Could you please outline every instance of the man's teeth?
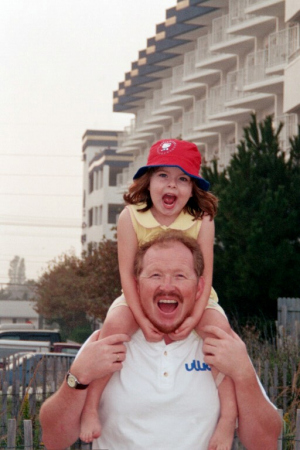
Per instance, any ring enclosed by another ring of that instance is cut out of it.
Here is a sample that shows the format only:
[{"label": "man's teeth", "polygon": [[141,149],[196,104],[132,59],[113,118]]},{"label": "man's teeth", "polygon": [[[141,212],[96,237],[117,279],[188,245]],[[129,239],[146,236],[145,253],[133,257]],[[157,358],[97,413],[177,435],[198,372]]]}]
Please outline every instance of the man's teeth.
[{"label": "man's teeth", "polygon": [[175,300],[163,299],[165,300],[159,300],[159,303],[177,303],[177,301]]}]

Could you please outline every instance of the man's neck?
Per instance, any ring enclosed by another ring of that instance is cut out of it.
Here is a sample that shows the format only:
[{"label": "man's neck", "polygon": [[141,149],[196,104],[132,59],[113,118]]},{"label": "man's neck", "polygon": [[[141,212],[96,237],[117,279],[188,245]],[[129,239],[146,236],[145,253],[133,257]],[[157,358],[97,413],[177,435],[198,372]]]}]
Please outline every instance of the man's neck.
[{"label": "man's neck", "polygon": [[167,345],[173,342],[175,341],[168,336],[170,335],[164,335],[165,344]]}]

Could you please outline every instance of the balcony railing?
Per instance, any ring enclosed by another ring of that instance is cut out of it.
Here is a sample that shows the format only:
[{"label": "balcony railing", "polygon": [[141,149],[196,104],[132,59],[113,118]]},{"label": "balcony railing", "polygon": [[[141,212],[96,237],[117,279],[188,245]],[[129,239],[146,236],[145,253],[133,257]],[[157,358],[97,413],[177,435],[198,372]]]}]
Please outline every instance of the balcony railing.
[{"label": "balcony railing", "polygon": [[139,109],[137,113],[136,120],[136,127],[137,129],[143,126],[145,118],[145,110],[143,109]]},{"label": "balcony railing", "polygon": [[188,52],[184,55],[183,75],[184,77],[188,77],[195,74],[197,70],[196,67],[196,50]]},{"label": "balcony railing", "polygon": [[280,147],[284,152],[289,152],[290,148],[290,144],[289,139],[296,135],[298,135],[298,119],[297,114],[284,114],[286,115],[279,116],[275,118],[274,125],[276,129],[280,123],[284,124],[281,131],[279,135],[279,139]]},{"label": "balcony railing", "polygon": [[[212,34],[209,34],[202,36],[197,39],[197,46],[195,54],[196,58],[196,64],[201,64],[201,62],[211,58],[219,54],[218,52],[214,52],[210,50],[212,43]],[[216,34],[215,39],[217,39],[217,35]]]},{"label": "balcony railing", "polygon": [[269,45],[268,66],[272,67],[280,65],[287,64],[290,56],[299,49],[300,45],[299,38],[299,24],[282,30],[281,31],[270,34],[269,39]]},{"label": "balcony railing", "polygon": [[211,88],[209,93],[208,110],[208,114],[211,115],[217,114],[224,111],[225,110],[226,92],[226,85],[220,85]]},{"label": "balcony railing", "polygon": [[145,116],[149,117],[150,116],[151,116],[153,110],[153,106],[154,102],[153,99],[149,99],[145,101]]},{"label": "balcony railing", "polygon": [[229,15],[223,15],[223,16],[216,18],[212,20],[212,32],[211,41],[212,45],[219,44],[225,41],[229,41],[236,38],[236,36],[231,34],[227,33],[227,30],[229,26]]},{"label": "balcony railing", "polygon": [[237,152],[237,148],[236,144],[226,144],[221,150],[219,154],[219,166],[223,168],[228,166],[233,154],[234,154]]},{"label": "balcony railing", "polygon": [[184,79],[183,81],[184,73],[184,65],[180,65],[173,68],[172,73],[172,89],[174,90],[182,88],[185,84]]},{"label": "balcony railing", "polygon": [[245,0],[230,0],[229,3],[229,26],[233,26],[248,20],[254,17],[256,15],[246,14],[245,10],[247,6],[247,1]]},{"label": "balcony railing", "polygon": [[247,84],[249,84],[261,81],[268,77],[266,73],[266,69],[268,65],[268,50],[264,49],[259,51],[248,54],[246,59],[245,82]]},{"label": "balcony railing", "polygon": [[157,110],[161,108],[161,102],[163,97],[163,93],[162,89],[157,89],[159,90],[154,90],[153,97],[153,110]]},{"label": "balcony railing", "polygon": [[167,78],[162,81],[162,101],[168,100],[171,96],[172,84],[172,78]]},{"label": "balcony railing", "polygon": [[194,125],[198,127],[208,122],[207,113],[207,101],[206,99],[202,99],[195,102],[195,108]]},{"label": "balcony railing", "polygon": [[187,138],[193,133],[194,129],[194,111],[188,111],[190,112],[185,112],[183,115],[183,125],[182,130],[183,138]]}]

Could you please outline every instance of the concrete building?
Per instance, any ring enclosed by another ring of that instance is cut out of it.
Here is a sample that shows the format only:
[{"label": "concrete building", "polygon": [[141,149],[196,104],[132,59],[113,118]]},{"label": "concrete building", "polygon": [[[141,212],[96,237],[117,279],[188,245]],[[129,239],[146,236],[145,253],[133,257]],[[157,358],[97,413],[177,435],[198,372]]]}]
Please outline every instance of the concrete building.
[{"label": "concrete building", "polygon": [[42,327],[42,320],[38,313],[34,309],[35,304],[33,302],[24,300],[0,300],[0,325],[21,324],[29,323],[33,324],[35,328]]},{"label": "concrete building", "polygon": [[117,176],[126,168],[132,160],[132,154],[120,155],[116,153],[119,135],[120,133],[115,131],[87,130],[82,139],[83,165],[83,217],[82,246],[83,250],[87,249],[89,243],[94,244],[102,240],[104,236],[109,239],[114,237],[115,231],[111,229],[116,225],[118,215],[123,207],[123,202],[122,195],[117,188]]},{"label": "concrete building", "polygon": [[156,35],[148,39],[147,48],[139,52],[138,57],[113,95],[113,107],[115,112],[127,112],[135,115],[118,140],[118,155],[134,154],[134,163],[117,177],[120,192],[126,188],[137,168],[145,164],[149,148],[154,142],[162,138],[182,138],[196,143],[207,165],[216,157],[221,167],[226,166],[236,149],[236,145],[243,136],[243,127],[249,123],[251,113],[255,112],[259,120],[272,113],[275,127],[281,120],[284,124],[280,137],[282,149],[289,155],[289,137],[297,133],[300,114],[300,84],[299,80],[300,66],[300,0],[178,0],[174,7],[166,10],[166,20],[156,26]]}]

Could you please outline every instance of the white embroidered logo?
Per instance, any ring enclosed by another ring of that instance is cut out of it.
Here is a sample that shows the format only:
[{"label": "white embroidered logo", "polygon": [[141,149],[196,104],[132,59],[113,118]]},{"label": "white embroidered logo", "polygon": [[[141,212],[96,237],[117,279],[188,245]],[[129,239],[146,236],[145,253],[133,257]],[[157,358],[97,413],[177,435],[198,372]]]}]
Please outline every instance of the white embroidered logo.
[{"label": "white embroidered logo", "polygon": [[169,153],[174,150],[176,146],[176,142],[172,141],[166,141],[162,143],[161,143],[157,151],[160,154],[164,154]]}]

